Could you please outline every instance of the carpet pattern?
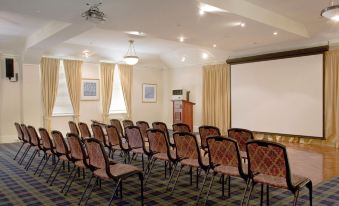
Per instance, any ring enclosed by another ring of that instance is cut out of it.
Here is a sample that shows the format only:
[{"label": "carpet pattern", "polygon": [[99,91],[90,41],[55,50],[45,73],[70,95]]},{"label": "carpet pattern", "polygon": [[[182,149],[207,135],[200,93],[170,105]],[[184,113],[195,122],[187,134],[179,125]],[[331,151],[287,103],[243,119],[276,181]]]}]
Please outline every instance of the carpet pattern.
[{"label": "carpet pattern", "polygon": [[[82,177],[77,177],[66,197],[60,191],[68,175],[67,169],[61,172],[55,181],[53,186],[49,186],[46,182],[48,176],[51,171],[52,166],[50,161],[44,172],[43,176],[39,177],[33,174],[36,167],[42,155],[36,158],[28,172],[25,171],[23,166],[29,160],[27,156],[22,166],[12,159],[19,148],[19,144],[0,144],[0,205],[55,205],[59,206],[68,205],[77,205],[86,184],[91,174],[88,170],[85,181]],[[176,188],[172,194],[165,191],[167,180],[164,176],[164,168],[162,162],[158,162],[154,168],[145,188],[144,193],[144,201],[145,205],[195,205],[196,196],[199,192],[195,186],[195,177],[193,177],[193,185],[189,184],[189,175],[184,171],[178,181]],[[231,198],[221,198],[221,185],[216,177],[207,204],[208,205],[240,205],[240,201],[245,187],[245,182],[241,179],[232,178],[231,185]],[[323,182],[313,187],[313,205],[339,205],[339,176],[329,181]],[[140,205],[140,188],[138,176],[128,178],[123,183],[123,199],[116,198],[113,201],[113,205]],[[87,205],[107,205],[110,199],[112,190],[115,185],[113,181],[103,181],[101,189],[96,186]],[[291,205],[293,200],[293,196],[289,191],[271,188],[270,193],[270,205]],[[260,201],[260,185],[256,185],[251,198],[250,205],[259,205]],[[301,193],[299,198],[298,205],[309,205],[308,198],[308,190],[305,188]],[[206,186],[200,202],[201,206],[205,199]],[[140,161],[133,161],[132,164],[141,167]],[[203,176],[199,178],[199,186],[202,186]],[[118,154],[114,158],[119,159]],[[228,191],[225,191],[226,196]],[[209,184],[209,177],[207,182]]]}]

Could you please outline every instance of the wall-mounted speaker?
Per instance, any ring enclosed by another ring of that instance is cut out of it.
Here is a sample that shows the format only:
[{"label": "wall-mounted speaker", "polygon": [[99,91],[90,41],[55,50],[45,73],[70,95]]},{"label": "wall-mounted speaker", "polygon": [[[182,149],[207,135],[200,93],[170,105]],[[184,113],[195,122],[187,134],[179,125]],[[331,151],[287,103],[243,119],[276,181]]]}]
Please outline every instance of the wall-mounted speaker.
[{"label": "wall-mounted speaker", "polygon": [[6,66],[6,77],[10,79],[9,80],[14,77],[14,59],[10,58],[6,58],[5,60]]}]

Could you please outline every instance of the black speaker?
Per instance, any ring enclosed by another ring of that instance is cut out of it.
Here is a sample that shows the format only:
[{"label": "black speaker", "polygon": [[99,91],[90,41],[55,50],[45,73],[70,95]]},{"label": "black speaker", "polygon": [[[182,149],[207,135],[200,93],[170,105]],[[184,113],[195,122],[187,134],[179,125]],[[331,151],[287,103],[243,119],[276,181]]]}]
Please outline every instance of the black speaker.
[{"label": "black speaker", "polygon": [[14,77],[14,59],[10,58],[6,58],[5,60],[6,62],[6,77],[10,79]]}]

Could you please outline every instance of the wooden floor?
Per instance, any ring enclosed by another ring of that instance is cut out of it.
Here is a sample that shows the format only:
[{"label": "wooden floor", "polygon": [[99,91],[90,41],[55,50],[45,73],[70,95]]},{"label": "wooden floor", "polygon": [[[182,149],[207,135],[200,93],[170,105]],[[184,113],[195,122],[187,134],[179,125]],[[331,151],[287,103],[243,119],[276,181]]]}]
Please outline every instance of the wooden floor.
[{"label": "wooden floor", "polygon": [[284,143],[286,146],[288,151],[288,155],[292,172],[292,173],[308,177],[312,180],[313,184],[315,185],[323,181],[339,175],[339,149],[334,148],[332,147],[317,145],[294,144],[290,143]]}]

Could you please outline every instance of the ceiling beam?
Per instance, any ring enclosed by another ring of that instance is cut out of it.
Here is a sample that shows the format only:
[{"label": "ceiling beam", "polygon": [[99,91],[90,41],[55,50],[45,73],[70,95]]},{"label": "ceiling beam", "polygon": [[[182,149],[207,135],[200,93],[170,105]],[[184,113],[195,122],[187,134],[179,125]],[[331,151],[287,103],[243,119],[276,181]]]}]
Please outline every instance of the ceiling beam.
[{"label": "ceiling beam", "polygon": [[249,19],[271,26],[282,30],[287,32],[292,33],[305,38],[309,37],[308,31],[304,25],[298,22],[287,17],[251,3],[244,0],[198,0],[199,2],[207,4],[225,10],[229,12]]}]

